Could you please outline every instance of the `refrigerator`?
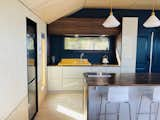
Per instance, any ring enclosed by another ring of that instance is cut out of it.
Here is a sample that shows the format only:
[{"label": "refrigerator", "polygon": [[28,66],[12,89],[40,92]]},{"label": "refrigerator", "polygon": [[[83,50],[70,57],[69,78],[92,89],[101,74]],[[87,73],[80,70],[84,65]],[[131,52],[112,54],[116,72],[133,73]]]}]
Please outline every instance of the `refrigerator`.
[{"label": "refrigerator", "polygon": [[27,65],[28,81],[28,104],[29,116],[29,120],[33,120],[35,116],[38,111],[38,97],[37,86],[38,88],[37,83],[37,31],[37,27],[36,23],[31,20],[27,18],[27,33],[26,37],[27,43],[26,41],[27,45]]}]

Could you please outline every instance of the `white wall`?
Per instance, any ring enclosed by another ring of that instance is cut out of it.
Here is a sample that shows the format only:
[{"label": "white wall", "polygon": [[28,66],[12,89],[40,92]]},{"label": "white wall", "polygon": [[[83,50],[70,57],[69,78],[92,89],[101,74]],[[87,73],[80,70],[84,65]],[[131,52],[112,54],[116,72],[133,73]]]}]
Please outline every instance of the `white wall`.
[{"label": "white wall", "polygon": [[[41,36],[41,32],[45,33],[46,35],[46,24],[33,14],[27,9],[19,2],[16,0],[1,0],[0,3],[0,16],[1,14],[0,23],[0,120],[2,120],[9,116],[10,113],[13,112],[27,95],[27,67],[26,46],[26,17],[28,17],[37,22],[38,30],[38,40],[40,44]],[[39,82],[41,82],[41,78],[39,76]],[[23,106],[27,109],[28,106]]]}]

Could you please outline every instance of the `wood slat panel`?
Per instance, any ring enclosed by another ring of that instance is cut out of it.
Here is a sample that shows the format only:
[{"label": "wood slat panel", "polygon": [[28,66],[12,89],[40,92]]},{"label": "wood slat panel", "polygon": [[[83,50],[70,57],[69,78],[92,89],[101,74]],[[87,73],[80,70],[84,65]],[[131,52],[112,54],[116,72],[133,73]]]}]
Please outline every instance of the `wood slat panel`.
[{"label": "wood slat panel", "polygon": [[88,35],[93,34],[104,35],[102,34],[109,35],[116,35],[120,33],[121,29],[120,27],[116,28],[104,28],[102,25],[102,24],[105,20],[105,17],[104,19],[96,18],[63,18],[61,19],[60,19],[48,25],[48,33],[51,34],[58,35],[75,34],[79,34],[82,35],[80,34]]}]

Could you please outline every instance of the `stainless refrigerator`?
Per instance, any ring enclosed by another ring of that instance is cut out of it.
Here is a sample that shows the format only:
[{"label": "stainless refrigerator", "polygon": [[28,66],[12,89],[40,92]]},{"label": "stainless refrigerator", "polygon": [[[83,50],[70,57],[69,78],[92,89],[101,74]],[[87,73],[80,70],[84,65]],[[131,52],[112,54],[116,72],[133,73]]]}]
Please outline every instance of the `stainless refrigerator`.
[{"label": "stainless refrigerator", "polygon": [[28,107],[29,113],[29,119],[32,120],[33,120],[35,116],[38,111],[38,97],[37,86],[38,88],[37,83],[37,27],[36,23],[31,20],[27,18],[27,43],[26,41],[27,45],[27,65],[28,81],[28,99],[29,109]]}]

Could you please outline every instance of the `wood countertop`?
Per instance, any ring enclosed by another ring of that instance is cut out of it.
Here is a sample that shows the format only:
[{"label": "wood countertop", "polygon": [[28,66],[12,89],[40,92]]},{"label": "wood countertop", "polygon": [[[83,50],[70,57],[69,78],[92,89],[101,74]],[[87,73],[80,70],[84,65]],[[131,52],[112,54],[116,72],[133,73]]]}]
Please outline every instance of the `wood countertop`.
[{"label": "wood countertop", "polygon": [[91,65],[48,65],[48,67],[53,67],[51,66],[56,67],[54,66],[59,67],[120,67],[120,65],[116,64],[93,64]]},{"label": "wood countertop", "polygon": [[[99,73],[100,74],[101,74],[101,78],[100,76],[99,78],[100,75],[98,75],[98,77],[97,77],[93,77],[98,73],[85,73],[84,72],[85,82],[87,85],[88,86],[160,86],[160,73],[150,73],[152,74],[146,73],[124,73],[118,74],[110,73]],[[108,77],[104,77],[105,74]]]}]

